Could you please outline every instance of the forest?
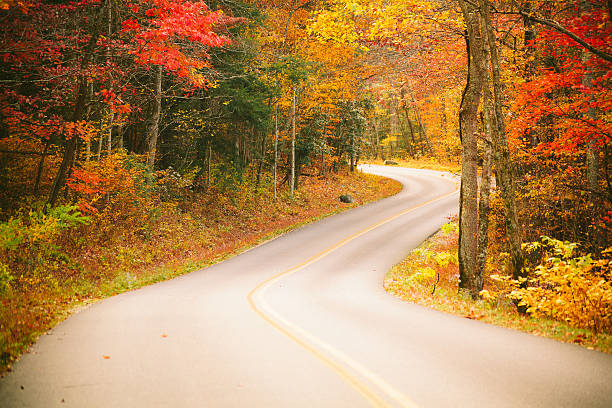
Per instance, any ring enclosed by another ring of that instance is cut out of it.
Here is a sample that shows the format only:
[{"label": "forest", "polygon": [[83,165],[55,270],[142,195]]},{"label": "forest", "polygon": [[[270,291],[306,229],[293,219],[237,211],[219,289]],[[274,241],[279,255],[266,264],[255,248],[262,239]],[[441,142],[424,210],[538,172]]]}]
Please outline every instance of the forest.
[{"label": "forest", "polygon": [[[5,369],[25,348],[75,306],[189,271],[229,254],[242,244],[256,242],[268,233],[336,210],[338,195],[349,192],[360,197],[357,204],[395,193],[398,185],[359,173],[358,163],[391,161],[461,173],[458,254],[458,290],[474,299],[508,299],[521,314],[554,319],[597,333],[612,333],[612,197],[610,147],[611,129],[612,3],[606,0],[555,1],[537,0],[0,0],[0,363]],[[142,275],[144,269],[157,269],[156,275]]]}]

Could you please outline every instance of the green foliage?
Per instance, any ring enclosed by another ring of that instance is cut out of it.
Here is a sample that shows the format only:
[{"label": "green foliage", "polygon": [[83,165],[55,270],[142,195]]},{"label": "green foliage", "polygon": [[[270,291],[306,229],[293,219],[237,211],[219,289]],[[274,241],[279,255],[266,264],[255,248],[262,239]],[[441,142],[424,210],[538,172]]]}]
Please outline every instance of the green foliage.
[{"label": "green foliage", "polygon": [[422,246],[413,250],[413,254],[425,262],[434,262],[437,266],[441,267],[445,267],[452,263],[452,264],[458,265],[458,258],[456,253],[452,253],[445,251],[436,251],[432,250],[429,246]]},{"label": "green foliage", "polygon": [[8,291],[13,281],[19,277],[21,284],[37,284],[42,282],[52,285],[57,285],[57,281],[53,276],[53,271],[69,262],[69,258],[58,243],[61,239],[63,234],[82,225],[86,225],[91,222],[91,218],[81,214],[76,206],[68,205],[62,205],[49,209],[47,213],[40,210],[33,210],[16,218],[0,224],[0,255],[2,260],[0,264],[0,293],[4,294]]},{"label": "green foliage", "polygon": [[435,252],[435,254],[433,258],[437,265],[441,267],[445,267],[450,264],[448,263],[458,264],[458,258],[456,253],[451,254],[451,253],[443,251],[438,251],[440,252]]},{"label": "green foliage", "polygon": [[339,101],[338,125],[336,129],[337,138],[329,144],[334,146],[340,154],[344,151],[353,157],[357,157],[361,152],[362,139],[364,138],[366,125],[366,113],[371,107],[369,100],[364,99],[360,101]]},{"label": "green foliage", "polygon": [[450,234],[454,232],[458,232],[458,224],[457,224],[453,222],[448,222],[441,227],[441,229],[445,236],[449,236]]},{"label": "green foliage", "polygon": [[11,283],[14,279],[10,272],[8,265],[4,264],[5,263],[0,262],[0,295],[5,295],[9,291],[11,287]]},{"label": "green foliage", "polygon": [[40,211],[31,211],[26,215],[18,218],[14,218],[6,222],[0,224],[0,250],[9,251],[14,251],[20,248],[21,245],[26,244],[29,246],[38,244],[48,242],[64,231],[78,226],[90,223],[91,218],[80,213],[77,206],[67,205],[62,205],[49,209],[47,213]]},{"label": "green foliage", "polygon": [[19,246],[24,240],[24,236],[20,230],[20,219],[12,219],[7,222],[0,223],[0,249],[5,250],[13,250]]},{"label": "green foliage", "polygon": [[427,281],[436,277],[436,271],[431,267],[423,267],[418,269],[415,273],[406,278],[409,281],[415,281],[421,283]]},{"label": "green foliage", "polygon": [[312,63],[303,59],[301,56],[287,55],[282,57],[270,67],[271,71],[282,76],[286,77],[288,81],[294,85],[297,85],[305,80],[313,70]]}]

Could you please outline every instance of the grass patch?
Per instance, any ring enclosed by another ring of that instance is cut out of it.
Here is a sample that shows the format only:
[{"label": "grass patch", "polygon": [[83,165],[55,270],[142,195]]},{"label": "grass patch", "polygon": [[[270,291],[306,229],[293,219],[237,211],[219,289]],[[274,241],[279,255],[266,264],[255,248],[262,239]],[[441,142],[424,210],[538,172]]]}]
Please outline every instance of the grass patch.
[{"label": "grass patch", "polygon": [[536,318],[518,313],[512,302],[505,297],[497,294],[497,282],[485,278],[485,289],[492,295],[486,300],[476,300],[457,292],[459,275],[456,255],[458,232],[455,224],[447,224],[436,234],[416,249],[403,261],[391,269],[385,277],[384,286],[388,292],[402,299],[451,314],[529,333],[568,343],[578,344],[589,349],[612,353],[612,334],[603,332],[597,333],[590,330],[571,327],[566,323],[544,318]]},{"label": "grass patch", "polygon": [[[62,262],[47,260],[48,264],[36,270],[52,271],[41,275],[22,275],[15,278],[7,289],[0,293],[0,374],[10,370],[11,364],[42,334],[77,310],[101,299],[185,274],[226,259],[274,237],[319,219],[400,192],[401,184],[393,180],[357,172],[351,175],[339,174],[324,178],[312,177],[303,179],[300,188],[291,199],[284,191],[275,202],[267,189],[237,191],[232,197],[204,194],[194,195],[188,202],[172,207],[157,217],[135,227],[121,225],[102,228],[96,225],[85,226],[53,243],[62,254]],[[339,195],[349,193],[356,199],[352,204],[339,203]]]}]

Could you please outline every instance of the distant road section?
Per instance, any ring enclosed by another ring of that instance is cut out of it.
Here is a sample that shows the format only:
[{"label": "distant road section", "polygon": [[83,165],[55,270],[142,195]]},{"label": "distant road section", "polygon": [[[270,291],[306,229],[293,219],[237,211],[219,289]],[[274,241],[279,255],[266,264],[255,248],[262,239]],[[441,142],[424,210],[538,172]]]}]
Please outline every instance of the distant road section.
[{"label": "distant road section", "polygon": [[440,172],[381,166],[361,166],[364,171],[398,179],[405,187],[400,194],[320,221],[284,235],[222,263],[176,279],[110,298],[75,314],[39,340],[0,383],[0,407],[388,407],[612,407],[612,356],[441,313],[401,301],[386,294],[382,286],[384,274],[459,210],[456,180]]}]

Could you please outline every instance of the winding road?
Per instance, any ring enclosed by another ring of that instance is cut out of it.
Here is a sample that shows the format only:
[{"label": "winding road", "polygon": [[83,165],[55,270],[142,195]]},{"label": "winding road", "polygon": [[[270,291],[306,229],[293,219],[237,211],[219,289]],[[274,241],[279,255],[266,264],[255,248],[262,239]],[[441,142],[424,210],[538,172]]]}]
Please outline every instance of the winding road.
[{"label": "winding road", "polygon": [[107,299],[75,314],[42,337],[0,382],[0,407],[14,407],[430,407],[612,407],[612,356],[445,314],[400,301],[385,293],[381,283],[386,272],[412,249],[437,230],[457,209],[458,195],[455,180],[439,172],[364,165],[365,171],[395,178],[405,184],[401,194],[323,220],[284,235],[219,264],[178,278]]}]

